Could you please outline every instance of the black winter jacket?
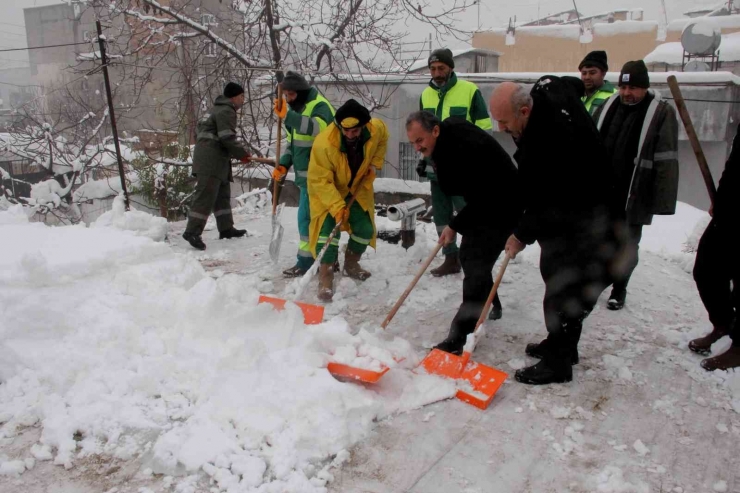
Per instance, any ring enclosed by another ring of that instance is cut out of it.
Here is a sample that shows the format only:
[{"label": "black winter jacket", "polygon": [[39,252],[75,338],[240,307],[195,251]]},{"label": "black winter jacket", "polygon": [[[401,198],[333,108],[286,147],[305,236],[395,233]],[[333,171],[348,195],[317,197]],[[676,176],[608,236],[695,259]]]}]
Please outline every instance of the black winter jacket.
[{"label": "black winter jacket", "polygon": [[451,220],[450,227],[463,235],[487,235],[494,234],[509,235],[521,214],[518,172],[509,155],[489,133],[461,118],[451,117],[441,123],[440,133],[431,157],[441,189],[448,196],[463,196],[467,205]]},{"label": "black winter jacket", "polygon": [[740,225],[740,127],[739,127],[733,142],[732,150],[729,158],[726,163],[724,171],[719,182],[713,210],[714,223],[724,228],[737,230]]}]

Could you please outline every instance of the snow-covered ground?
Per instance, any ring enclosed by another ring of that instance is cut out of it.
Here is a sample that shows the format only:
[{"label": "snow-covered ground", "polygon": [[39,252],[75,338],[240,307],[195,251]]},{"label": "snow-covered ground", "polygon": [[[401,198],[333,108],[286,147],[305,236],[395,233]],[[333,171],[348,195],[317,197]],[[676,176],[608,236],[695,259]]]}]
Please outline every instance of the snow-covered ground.
[{"label": "snow-covered ground", "polygon": [[[362,283],[337,276],[337,293],[320,326],[304,326],[296,306],[279,313],[256,301],[260,293],[282,296],[295,290],[279,273],[293,263],[297,242],[294,208],[284,210],[285,231],[279,266],[269,260],[270,218],[266,203],[254,197],[235,213],[236,224],[249,230],[247,239],[219,241],[209,222],[206,253],[193,250],[180,237],[185,223],[168,224],[168,241],[158,242],[163,226],[157,219],[115,210],[88,229],[82,226],[55,228],[29,223],[18,209],[0,215],[0,492],[180,493],[213,492],[543,492],[690,492],[739,490],[740,373],[705,373],[685,345],[710,327],[690,276],[692,256],[684,244],[694,244],[707,215],[681,203],[677,216],[659,219],[645,231],[641,263],[633,279],[626,309],[617,313],[604,310],[603,301],[588,320],[572,384],[534,388],[507,382],[485,412],[449,398],[456,392],[452,382],[411,372],[428,347],[444,337],[460,299],[461,275],[439,280],[426,274],[384,334],[378,326],[434,245],[434,227],[420,223],[415,246],[408,250],[382,242],[362,260],[374,276]],[[501,292],[505,318],[492,324],[473,358],[508,372],[530,362],[523,354],[524,344],[542,338],[541,301],[543,286],[536,266],[538,249],[531,247],[508,269]],[[369,366],[382,362],[393,367],[374,387],[336,381],[325,369],[328,361],[353,358]],[[315,280],[302,300],[316,304]],[[726,338],[715,345],[718,352],[728,345]]]}]

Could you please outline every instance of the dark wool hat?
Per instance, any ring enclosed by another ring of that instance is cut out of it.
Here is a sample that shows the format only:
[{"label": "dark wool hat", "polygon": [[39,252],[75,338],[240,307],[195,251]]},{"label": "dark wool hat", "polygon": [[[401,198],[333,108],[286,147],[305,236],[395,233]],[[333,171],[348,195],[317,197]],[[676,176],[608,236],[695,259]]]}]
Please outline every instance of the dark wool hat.
[{"label": "dark wool hat", "polygon": [[428,67],[430,67],[432,63],[437,62],[443,63],[453,69],[455,68],[452,51],[446,48],[434,50],[428,59]]},{"label": "dark wool hat", "polygon": [[371,119],[369,111],[360,103],[353,99],[350,99],[345,103],[336,111],[335,118],[336,123],[340,128],[349,129],[360,127],[366,125]]},{"label": "dark wool hat", "polygon": [[639,60],[635,61],[628,61],[623,67],[620,73],[618,85],[620,86],[627,85],[642,88],[649,88],[650,84],[648,70],[643,60]]},{"label": "dark wool hat", "polygon": [[579,71],[584,67],[594,67],[600,69],[605,72],[608,72],[607,55],[605,51],[593,51],[588,53],[578,67]]},{"label": "dark wool hat", "polygon": [[560,78],[569,88],[573,90],[578,98],[582,98],[585,94],[585,86],[583,82],[580,78],[569,76],[564,76]]},{"label": "dark wool hat", "polygon": [[302,75],[296,72],[288,71],[285,76],[282,82],[282,86],[283,90],[294,91],[296,92],[301,91],[306,91],[310,89],[310,85]]},{"label": "dark wool hat", "polygon": [[229,82],[224,89],[223,95],[228,98],[232,98],[244,93],[244,88],[240,84],[233,82]]}]

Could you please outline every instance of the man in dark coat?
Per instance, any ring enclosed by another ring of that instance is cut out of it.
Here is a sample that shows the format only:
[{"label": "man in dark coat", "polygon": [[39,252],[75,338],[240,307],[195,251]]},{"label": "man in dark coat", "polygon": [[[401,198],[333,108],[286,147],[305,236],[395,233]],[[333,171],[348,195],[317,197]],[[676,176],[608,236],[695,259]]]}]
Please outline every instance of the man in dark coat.
[{"label": "man in dark coat", "polygon": [[244,163],[249,162],[250,154],[237,140],[236,128],[237,120],[236,112],[244,103],[244,89],[238,84],[230,81],[225,87],[223,95],[217,97],[211,110],[198,123],[196,143],[193,158],[193,174],[197,179],[196,185],[187,225],[183,237],[196,249],[205,250],[206,246],[201,237],[209,216],[212,212],[216,219],[220,239],[243,237],[248,231],[234,228],[230,199],[230,184],[233,180],[230,159],[237,159]]},{"label": "man in dark coat", "polygon": [[626,62],[620,74],[619,92],[608,99],[593,115],[606,147],[616,184],[613,207],[620,230],[619,235],[624,238],[628,247],[628,254],[625,258],[624,275],[615,281],[607,305],[610,310],[621,310],[625,304],[628,282],[638,263],[638,250],[644,226],[652,223],[653,215],[671,215],[675,213],[677,199],[679,175],[678,154],[678,122],[674,109],[655,92],[649,90],[650,83],[647,68],[643,61]]},{"label": "man in dark coat", "polygon": [[[422,111],[409,115],[406,125],[409,140],[419,152],[431,160],[442,191],[449,196],[463,196],[465,205],[440,234],[439,242],[444,245],[455,243],[457,232],[462,235],[460,259],[464,275],[462,304],[452,322],[449,336],[435,348],[455,354],[461,354],[467,335],[472,333],[493,285],[492,269],[521,213],[517,171],[508,154],[488,132],[461,118],[451,117],[442,122],[435,115]],[[465,162],[478,164],[473,172],[466,172],[459,164]]]},{"label": "man in dark coat", "polygon": [[513,136],[518,148],[514,156],[519,166],[524,211],[521,219],[506,244],[506,252],[513,258],[528,245],[537,241],[541,246],[540,269],[546,288],[543,305],[548,337],[540,343],[527,345],[526,354],[543,359],[538,364],[516,371],[515,379],[526,384],[560,383],[572,380],[572,365],[578,362],[577,346],[583,323],[609,280],[609,263],[614,255],[615,246],[611,238],[612,220],[608,211],[610,184],[605,151],[591,118],[570,86],[557,77],[545,76],[540,79],[529,94],[521,85],[509,82],[501,84],[493,93],[490,104],[491,114],[501,130]]},{"label": "man in dark coat", "polygon": [[734,145],[719,184],[713,206],[709,211],[712,218],[699,243],[693,274],[699,293],[707,311],[713,330],[709,335],[689,342],[689,349],[699,354],[706,355],[710,354],[712,345],[725,335],[730,335],[733,345],[724,353],[702,361],[701,366],[709,371],[740,368],[740,159],[740,128],[732,144]]}]

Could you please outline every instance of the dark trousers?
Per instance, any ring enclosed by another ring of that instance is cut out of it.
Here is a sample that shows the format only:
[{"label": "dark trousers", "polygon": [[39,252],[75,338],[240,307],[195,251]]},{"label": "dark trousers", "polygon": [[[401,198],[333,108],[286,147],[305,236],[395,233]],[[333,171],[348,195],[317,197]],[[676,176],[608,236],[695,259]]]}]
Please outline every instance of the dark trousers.
[{"label": "dark trousers", "polygon": [[708,313],[710,322],[716,327],[728,328],[734,345],[740,346],[740,324],[736,318],[740,312],[740,261],[738,257],[740,253],[740,242],[712,220],[700,240],[697,252],[693,274],[702,301]]},{"label": "dark trousers", "polygon": [[601,293],[611,282],[609,267],[615,251],[614,243],[607,238],[606,230],[602,233],[584,229],[589,234],[583,235],[565,234],[559,238],[541,241],[540,271],[545,284],[545,293],[543,303],[545,323],[548,332],[545,359],[560,361],[567,360],[577,347],[581,334],[583,322],[595,305]]},{"label": "dark trousers", "polygon": [[623,255],[620,264],[621,269],[613,285],[613,290],[618,293],[626,292],[629,281],[639,261],[639,244],[641,240],[643,231],[643,225],[621,223],[618,227],[621,230],[618,232],[621,236],[623,246],[621,254]]},{"label": "dark trousers", "polygon": [[[493,266],[504,248],[508,233],[504,234],[498,231],[472,235],[462,236],[460,251],[460,261],[464,275],[463,286],[463,300],[452,322],[448,338],[458,339],[463,338],[474,331],[476,323],[481,315],[483,309],[494,283],[492,272]],[[497,293],[494,303],[500,305]]]},{"label": "dark trousers", "polygon": [[212,212],[216,218],[218,231],[222,232],[233,228],[233,220],[230,201],[230,182],[221,180],[212,176],[198,175],[192,203],[185,232],[201,236],[209,216]]}]

